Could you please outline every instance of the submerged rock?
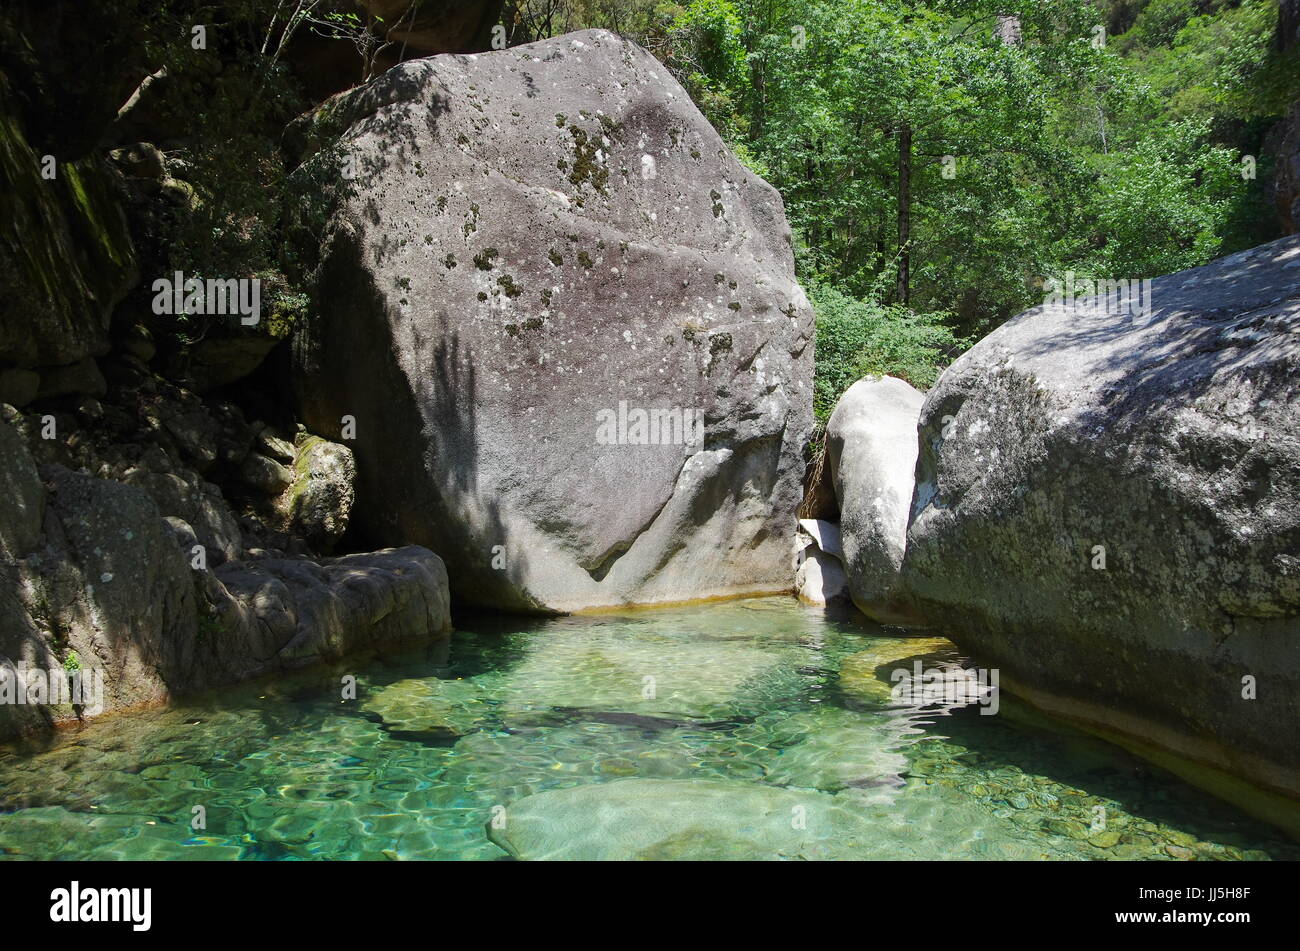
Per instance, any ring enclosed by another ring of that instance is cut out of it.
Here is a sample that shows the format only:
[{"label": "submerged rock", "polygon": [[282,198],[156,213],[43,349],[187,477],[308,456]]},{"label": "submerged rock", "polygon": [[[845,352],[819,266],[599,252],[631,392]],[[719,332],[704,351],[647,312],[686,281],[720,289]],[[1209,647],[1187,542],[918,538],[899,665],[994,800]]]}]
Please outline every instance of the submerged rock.
[{"label": "submerged rock", "polygon": [[460,596],[500,608],[559,610],[789,590],[793,518],[800,497],[801,449],[811,428],[812,312],[794,277],[791,237],[778,193],[740,165],[665,68],[637,46],[602,31],[587,31],[486,55],[432,57],[399,65],[377,80],[321,107],[311,122],[315,139],[332,143],[298,172],[298,179],[325,179],[341,198],[326,227],[316,291],[322,311],[295,340],[303,409],[309,428],[337,439],[351,420],[359,479],[355,517],[370,535],[426,545],[444,555]]},{"label": "submerged rock", "polygon": [[915,660],[923,660],[928,667],[932,662],[948,664],[957,659],[956,646],[945,638],[879,638],[870,648],[848,656],[841,663],[839,675],[840,688],[855,698],[872,702],[889,703],[893,701],[893,688],[901,678],[894,673],[900,669],[911,673]]},{"label": "submerged rock", "polygon": [[487,823],[489,838],[515,858],[529,860],[799,860],[873,857],[867,849],[872,827],[865,817],[832,796],[818,792],[723,781],[630,779],[539,793],[506,805],[503,823]]},{"label": "submerged rock", "polygon": [[921,451],[904,570],[908,591],[932,621],[988,666],[1002,668],[1002,685],[1052,712],[1154,751],[1167,763],[1190,761],[1300,799],[1300,237],[1291,237],[1153,281],[1144,300],[1093,298],[1076,305],[1035,307],[997,329],[951,366],[925,400],[921,418]]},{"label": "submerged rock", "polygon": [[777,785],[818,789],[832,793],[849,788],[864,790],[887,790],[901,787],[907,761],[901,750],[912,742],[919,731],[909,730],[905,719],[866,714],[820,703],[811,711],[801,712],[775,722],[760,722],[740,735],[780,745],[766,767],[766,780]]},{"label": "submerged rock", "polygon": [[500,689],[504,707],[510,711],[558,707],[703,720],[728,714],[730,705],[783,663],[781,654],[743,643],[638,641],[597,630],[589,636],[539,639],[525,658],[510,669]]},{"label": "submerged rock", "polygon": [[378,715],[388,729],[418,733],[445,730],[458,734],[470,733],[492,708],[485,704],[483,691],[472,681],[423,678],[405,680],[383,687],[362,703],[362,710]]},{"label": "submerged rock", "polygon": [[914,624],[918,618],[907,606],[900,581],[917,450],[916,426],[924,395],[903,381],[888,376],[859,380],[838,400],[827,427],[827,458],[840,511],[840,533],[849,591],[856,606],[875,621],[893,624]]}]

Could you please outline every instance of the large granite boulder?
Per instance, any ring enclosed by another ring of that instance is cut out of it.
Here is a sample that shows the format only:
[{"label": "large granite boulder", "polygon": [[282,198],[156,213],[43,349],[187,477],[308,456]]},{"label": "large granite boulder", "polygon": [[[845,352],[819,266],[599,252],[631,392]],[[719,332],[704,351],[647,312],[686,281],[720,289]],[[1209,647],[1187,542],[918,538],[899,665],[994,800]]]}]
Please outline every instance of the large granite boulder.
[{"label": "large granite boulder", "polygon": [[426,545],[444,556],[457,593],[469,600],[519,610],[561,610],[789,590],[794,513],[800,501],[801,448],[811,427],[812,311],[794,278],[790,233],[777,192],[739,164],[664,67],[638,47],[604,31],[588,31],[494,53],[438,56],[399,65],[378,80],[323,106],[313,125],[344,130],[330,148],[316,152],[298,176],[334,177],[343,197],[327,220],[315,290],[318,316],[295,342],[306,425],[332,439],[346,439],[352,423],[359,484],[353,519],[374,538]]},{"label": "large granite boulder", "polygon": [[891,624],[912,624],[918,620],[907,606],[900,580],[917,451],[916,428],[924,395],[902,380],[886,376],[865,378],[853,384],[837,402],[827,426],[827,459],[840,512],[840,534],[850,596],[857,607],[874,620]]},{"label": "large granite boulder", "polygon": [[1122,295],[1037,307],[1002,325],[952,365],[928,394],[921,414],[919,463],[903,575],[910,592],[927,616],[982,662],[1002,669],[1001,684],[1042,707],[1157,754],[1168,765],[1191,762],[1221,792],[1242,778],[1266,790],[1300,798],[1300,237],[1290,237],[1152,282],[1144,303]]}]

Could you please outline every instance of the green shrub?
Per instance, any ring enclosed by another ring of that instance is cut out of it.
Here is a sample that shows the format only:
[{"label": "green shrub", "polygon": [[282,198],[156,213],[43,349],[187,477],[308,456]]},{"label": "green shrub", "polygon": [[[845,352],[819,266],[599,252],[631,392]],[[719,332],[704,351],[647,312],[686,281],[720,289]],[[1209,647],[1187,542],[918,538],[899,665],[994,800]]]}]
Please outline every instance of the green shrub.
[{"label": "green shrub", "polygon": [[867,375],[890,375],[903,379],[921,390],[932,385],[941,371],[969,342],[954,336],[945,313],[918,313],[898,304],[883,304],[875,297],[863,299],[848,296],[828,285],[812,285],[810,294],[816,315],[816,347],[814,387],[814,407],[816,419],[826,421],[839,397],[856,381]]}]

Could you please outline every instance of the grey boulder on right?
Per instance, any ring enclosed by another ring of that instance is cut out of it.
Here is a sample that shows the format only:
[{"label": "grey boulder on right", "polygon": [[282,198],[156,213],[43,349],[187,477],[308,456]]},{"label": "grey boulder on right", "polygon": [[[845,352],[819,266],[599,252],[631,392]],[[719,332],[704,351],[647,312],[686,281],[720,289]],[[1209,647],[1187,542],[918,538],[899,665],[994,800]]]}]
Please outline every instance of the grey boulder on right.
[{"label": "grey boulder on right", "polygon": [[1002,685],[1043,707],[1172,763],[1171,754],[1220,792],[1250,784],[1293,799],[1300,798],[1300,235],[1154,280],[1147,301],[1092,298],[1076,306],[1040,306],[1005,323],[949,367],[926,398],[920,422],[920,457],[903,574],[910,595],[934,624],[986,664],[1002,668]]}]

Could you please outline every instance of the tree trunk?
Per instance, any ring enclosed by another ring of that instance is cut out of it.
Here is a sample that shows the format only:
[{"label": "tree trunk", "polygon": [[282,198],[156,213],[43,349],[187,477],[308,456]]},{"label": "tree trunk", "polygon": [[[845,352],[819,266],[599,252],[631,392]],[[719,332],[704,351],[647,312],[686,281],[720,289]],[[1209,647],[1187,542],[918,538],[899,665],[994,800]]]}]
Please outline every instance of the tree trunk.
[{"label": "tree trunk", "polygon": [[912,152],[912,129],[908,123],[904,123],[899,131],[898,200],[898,240],[899,254],[897,284],[897,295],[899,302],[905,305],[909,303],[910,286],[910,219]]},{"label": "tree trunk", "polygon": [[1021,42],[1021,25],[1018,16],[998,14],[997,19],[997,25],[993,34],[1005,44],[1011,46],[1019,46]]}]

